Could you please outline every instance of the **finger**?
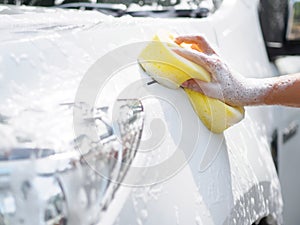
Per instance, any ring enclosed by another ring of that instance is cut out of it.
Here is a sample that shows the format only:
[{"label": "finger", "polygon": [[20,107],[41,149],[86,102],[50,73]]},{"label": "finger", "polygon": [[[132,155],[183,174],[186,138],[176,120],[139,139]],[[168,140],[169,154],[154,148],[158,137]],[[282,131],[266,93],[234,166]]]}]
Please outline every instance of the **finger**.
[{"label": "finger", "polygon": [[183,43],[192,44],[192,48],[194,49],[202,52],[209,55],[213,54],[217,54],[215,52],[210,45],[206,39],[202,36],[180,36],[175,39],[175,42],[180,45],[181,44]]},{"label": "finger", "polygon": [[181,84],[181,87],[187,88],[197,92],[203,93],[203,92],[200,85],[201,85],[201,83],[197,83],[194,79],[190,79]]},{"label": "finger", "polygon": [[172,50],[179,55],[201,66],[205,68],[208,72],[212,73],[213,72],[211,68],[214,68],[214,64],[210,57],[204,54],[199,52],[200,53],[195,53],[191,51],[181,48],[173,48]]},{"label": "finger", "polygon": [[210,82],[206,82],[196,79],[190,79],[181,84],[181,87],[187,88],[192,90],[198,92],[202,93],[206,95],[210,95],[211,89],[213,88],[211,83]]},{"label": "finger", "polygon": [[198,44],[199,41],[198,38],[199,40],[198,36],[180,36],[175,38],[175,42],[178,44],[186,43],[191,44]]},{"label": "finger", "polygon": [[181,87],[190,89],[197,92],[201,93],[209,97],[219,99],[224,101],[222,92],[220,88],[217,83],[208,82],[202,81],[198,79],[192,79],[185,81],[181,86]]}]

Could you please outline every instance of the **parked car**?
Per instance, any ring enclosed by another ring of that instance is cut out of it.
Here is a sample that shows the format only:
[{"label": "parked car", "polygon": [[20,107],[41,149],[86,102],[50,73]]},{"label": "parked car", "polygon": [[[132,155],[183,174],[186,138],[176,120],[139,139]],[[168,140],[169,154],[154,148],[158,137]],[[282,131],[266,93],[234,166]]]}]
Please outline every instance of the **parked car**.
[{"label": "parked car", "polygon": [[[222,58],[237,71],[247,77],[270,77],[279,74],[271,61],[279,55],[299,54],[299,46],[295,41],[298,37],[285,36],[286,24],[293,25],[293,6],[297,5],[291,1],[288,9],[285,2],[278,11],[268,5],[271,1],[224,0],[192,2],[173,6],[131,6],[90,3],[71,3],[59,7],[72,9],[46,8],[4,5],[0,5],[0,100],[0,131],[1,135],[0,170],[0,224],[73,225],[112,224],[167,224],[282,224],[283,203],[279,180],[276,169],[278,156],[282,144],[296,136],[299,122],[295,120],[296,125],[287,126],[297,116],[286,113],[284,121],[278,115],[280,109],[272,107],[247,107],[244,119],[221,134],[213,134],[198,119],[183,90],[173,90],[160,85],[142,71],[136,60],[139,53],[160,29],[179,35],[204,35],[213,45]],[[278,20],[278,26],[261,21],[266,21],[274,15]],[[272,32],[276,32],[281,38],[275,40]],[[288,11],[290,17],[282,16]],[[290,18],[289,23],[281,18]],[[92,9],[83,11],[78,9]]]}]

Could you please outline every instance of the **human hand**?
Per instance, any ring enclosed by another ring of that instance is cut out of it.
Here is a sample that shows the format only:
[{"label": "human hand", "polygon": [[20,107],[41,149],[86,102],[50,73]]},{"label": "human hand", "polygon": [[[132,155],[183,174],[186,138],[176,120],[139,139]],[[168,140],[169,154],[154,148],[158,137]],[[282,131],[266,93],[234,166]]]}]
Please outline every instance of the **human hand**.
[{"label": "human hand", "polygon": [[218,99],[231,105],[238,106],[246,105],[255,103],[258,100],[254,89],[256,89],[254,82],[241,76],[234,72],[232,70],[216,53],[203,36],[182,36],[176,38],[175,41],[178,44],[184,43],[191,44],[191,48],[198,51],[192,51],[181,48],[172,49],[174,52],[183,57],[205,68],[211,75],[211,82],[206,82],[196,79],[191,79],[183,83],[181,86],[204,94],[210,97]]}]

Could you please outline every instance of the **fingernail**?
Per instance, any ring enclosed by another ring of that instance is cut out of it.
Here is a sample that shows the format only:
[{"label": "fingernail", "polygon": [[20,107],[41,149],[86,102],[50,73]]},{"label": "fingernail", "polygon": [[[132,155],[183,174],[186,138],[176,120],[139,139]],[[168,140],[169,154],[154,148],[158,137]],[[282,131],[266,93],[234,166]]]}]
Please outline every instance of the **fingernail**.
[{"label": "fingernail", "polygon": [[189,87],[189,83],[190,82],[186,81],[182,83],[181,86],[186,88]]}]

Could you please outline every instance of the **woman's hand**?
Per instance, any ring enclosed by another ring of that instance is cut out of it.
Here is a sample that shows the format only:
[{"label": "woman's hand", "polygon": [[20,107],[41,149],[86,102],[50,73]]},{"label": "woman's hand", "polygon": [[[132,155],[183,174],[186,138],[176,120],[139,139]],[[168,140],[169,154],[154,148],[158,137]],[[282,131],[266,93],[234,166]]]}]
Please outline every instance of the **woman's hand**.
[{"label": "woman's hand", "polygon": [[263,82],[259,84],[256,79],[247,79],[232,71],[232,69],[225,63],[220,58],[208,43],[204,37],[200,36],[183,36],[175,38],[175,42],[178,44],[184,43],[191,44],[193,49],[198,51],[192,51],[181,48],[174,49],[175,52],[181,56],[205,68],[211,75],[211,82],[206,82],[196,79],[191,79],[183,83],[181,86],[204,94],[210,97],[218,99],[231,105],[238,106],[260,104],[263,100],[264,95],[267,90],[269,85],[268,82]]}]

